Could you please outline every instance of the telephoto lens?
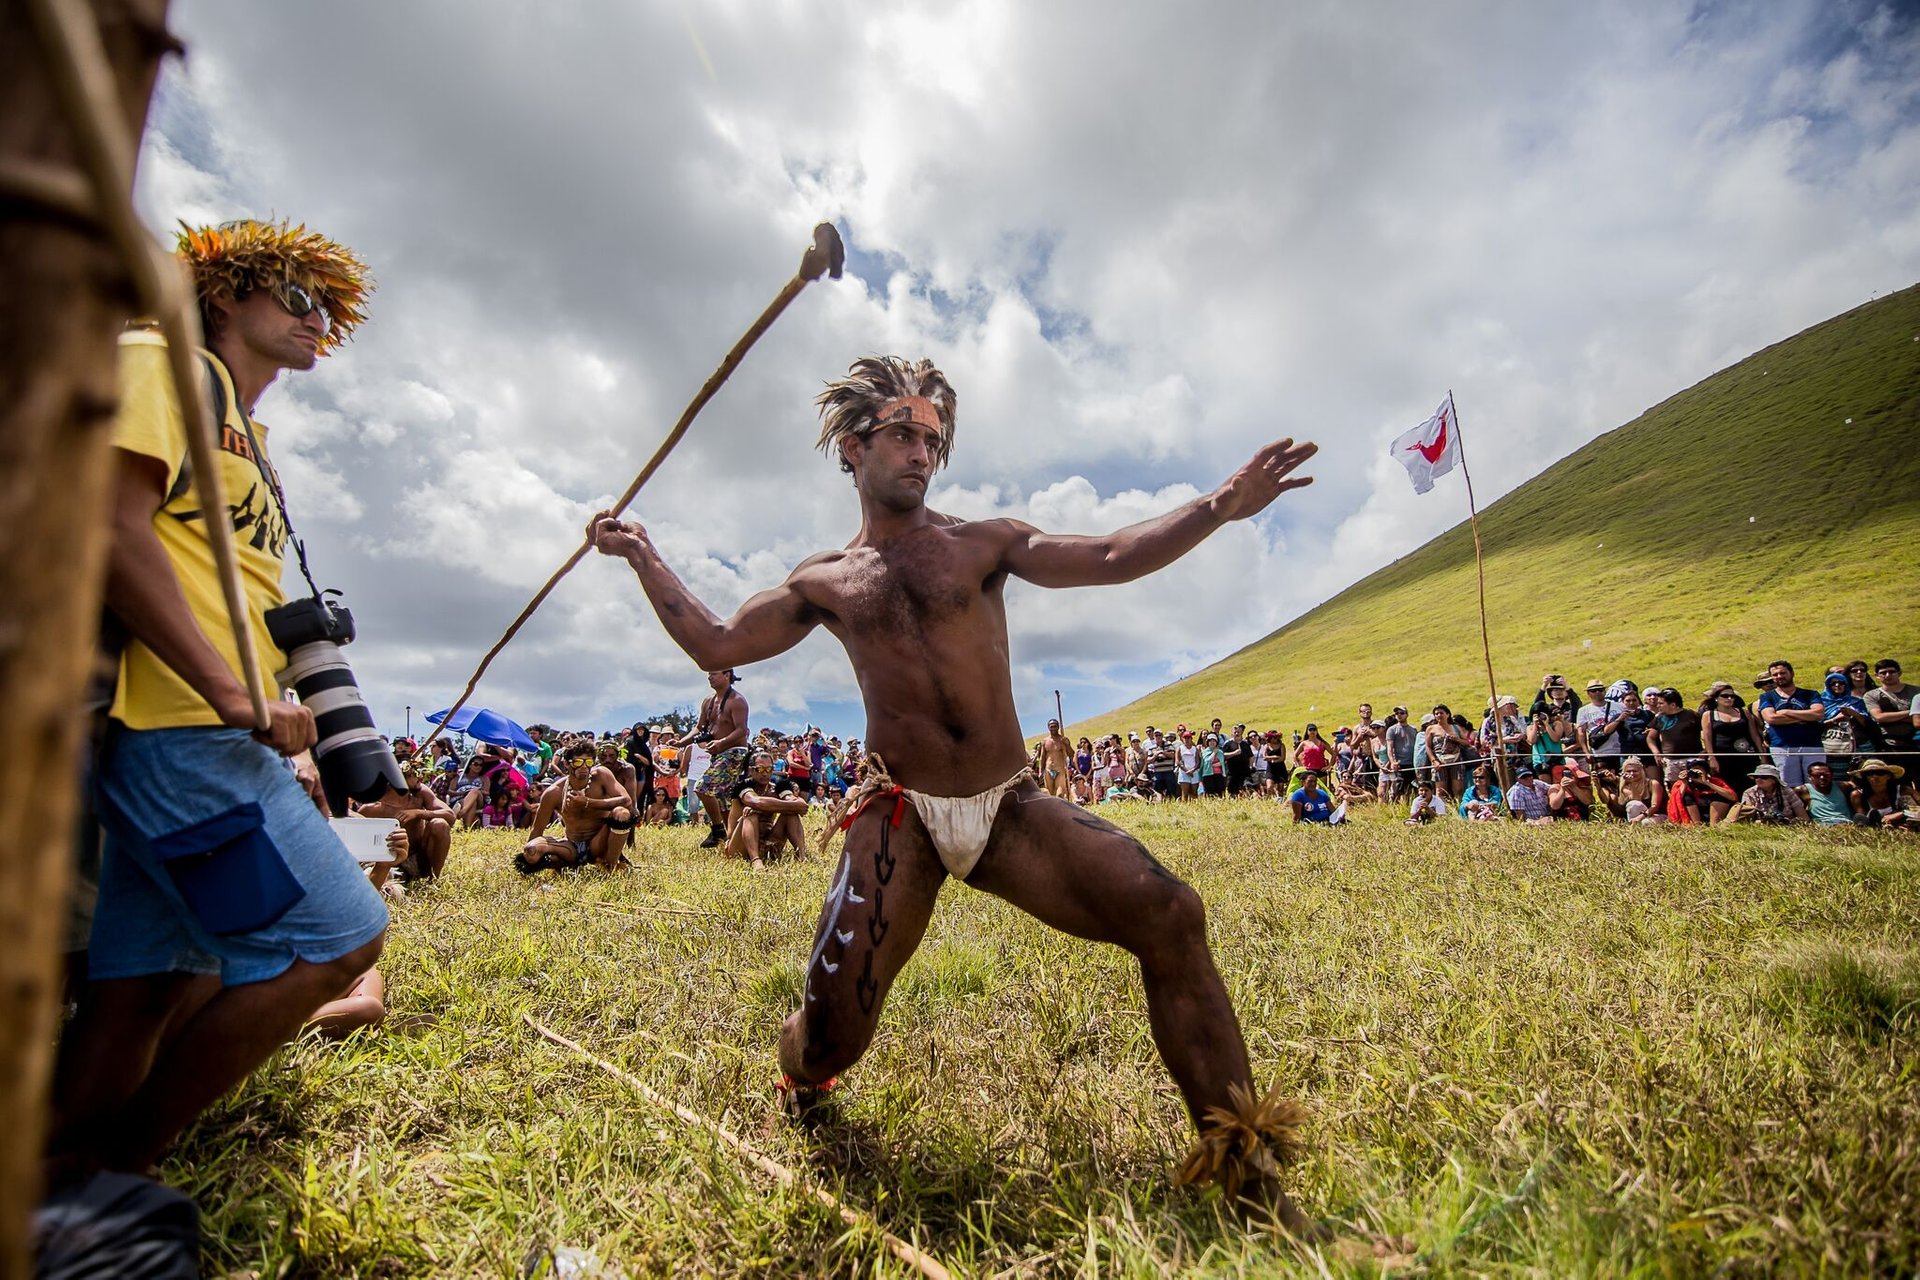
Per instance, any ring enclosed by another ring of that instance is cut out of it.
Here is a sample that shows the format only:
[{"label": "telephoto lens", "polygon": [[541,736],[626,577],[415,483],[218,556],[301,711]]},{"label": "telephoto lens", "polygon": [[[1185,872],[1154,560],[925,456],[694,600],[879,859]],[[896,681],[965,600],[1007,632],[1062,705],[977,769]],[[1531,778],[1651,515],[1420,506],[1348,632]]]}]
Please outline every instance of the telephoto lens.
[{"label": "telephoto lens", "polygon": [[318,741],[313,750],[329,808],[335,816],[346,816],[349,799],[365,803],[381,798],[389,787],[404,792],[408,785],[389,745],[379,734],[342,647],[355,637],[350,611],[317,598],[305,598],[268,611],[264,618],[274,643],[289,655],[288,666],[277,675],[282,684],[291,687],[315,718]]}]

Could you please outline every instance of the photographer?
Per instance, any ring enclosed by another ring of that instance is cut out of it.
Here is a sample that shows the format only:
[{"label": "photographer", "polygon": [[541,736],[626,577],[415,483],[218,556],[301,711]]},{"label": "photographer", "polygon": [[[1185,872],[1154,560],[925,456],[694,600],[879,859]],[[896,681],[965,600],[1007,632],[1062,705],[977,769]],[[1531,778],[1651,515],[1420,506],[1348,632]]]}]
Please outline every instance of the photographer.
[{"label": "photographer", "polygon": [[[112,717],[94,778],[105,841],[87,990],[62,1042],[48,1154],[55,1177],[98,1169],[144,1172],[194,1116],[256,1068],[314,1012],[370,969],[380,953],[388,916],[382,899],[327,823],[312,766],[289,764],[316,744],[315,718],[308,708],[276,700],[268,728],[256,731],[197,491],[187,460],[186,429],[159,335],[134,331],[123,338],[106,600],[130,641],[121,657]],[[291,528],[253,407],[281,370],[305,370],[339,346],[362,319],[366,269],[348,250],[304,229],[246,221],[184,231],[178,245],[197,289],[208,345],[200,353],[221,435],[219,463],[246,596],[246,613],[264,682],[286,661],[265,616],[283,603],[280,571]]]},{"label": "photographer", "polygon": [[1709,826],[1722,824],[1731,809],[1739,802],[1740,794],[1730,784],[1709,772],[1704,759],[1688,759],[1682,764],[1670,786],[1667,812],[1669,820],[1675,824]]}]

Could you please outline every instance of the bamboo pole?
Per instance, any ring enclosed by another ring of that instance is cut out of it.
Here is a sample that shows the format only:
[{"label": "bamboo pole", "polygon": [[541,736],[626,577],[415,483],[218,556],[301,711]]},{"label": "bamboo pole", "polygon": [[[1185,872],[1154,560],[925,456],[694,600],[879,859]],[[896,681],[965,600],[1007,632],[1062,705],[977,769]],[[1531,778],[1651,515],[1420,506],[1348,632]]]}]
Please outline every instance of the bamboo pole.
[{"label": "bamboo pole", "polygon": [[826,1190],[758,1151],[722,1126],[658,1093],[637,1077],[541,1024],[530,1015],[522,1014],[528,1025],[544,1038],[571,1051],[632,1088],[644,1098],[678,1117],[682,1122],[704,1131],[784,1186],[797,1189],[836,1213],[846,1225],[876,1231],[892,1254],[930,1280],[951,1280],[951,1274],[939,1261],[908,1242],[882,1228],[872,1214],[851,1207]]},{"label": "bamboo pole", "polygon": [[207,538],[218,576],[256,729],[267,730],[271,723],[221,479],[216,429],[198,370],[196,353],[201,344],[199,318],[182,272],[145,231],[130,203],[135,154],[134,139],[118,118],[119,94],[97,27],[76,0],[27,0],[47,58],[47,68],[91,184],[95,217],[118,251],[142,308],[156,318],[167,344],[169,364],[183,416],[195,490],[199,496]]},{"label": "bamboo pole", "polygon": [[1448,389],[1448,409],[1453,418],[1453,428],[1460,455],[1460,463],[1469,502],[1470,518],[1475,554],[1480,624],[1490,695],[1490,709],[1495,730],[1494,736],[1495,768],[1503,794],[1510,788],[1506,751],[1500,739],[1499,697],[1492,664],[1486,602],[1483,551],[1471,478],[1465,456],[1464,443],[1452,390]]},{"label": "bamboo pole", "polygon": [[[116,339],[133,309],[115,253],[97,230],[96,200],[77,168],[77,144],[26,2],[0,1],[0,455],[9,481],[0,487],[0,582],[0,697],[18,756],[0,784],[0,930],[9,944],[0,950],[0,1235],[0,1279],[30,1275],[28,1219],[39,1192],[41,1149],[54,1044],[63,930],[67,923],[77,777],[85,720],[81,705],[96,651],[109,522],[99,516],[111,496],[109,439],[116,402]],[[96,44],[105,47],[107,107],[118,126],[135,134],[143,126],[160,59],[174,47],[165,30],[166,0],[95,0]]]},{"label": "bamboo pole", "polygon": [[[833,224],[823,223],[814,228],[813,242],[805,252],[798,270],[725,356],[683,411],[674,427],[611,509],[611,515],[621,515],[686,433],[691,424],[753,346],[807,284],[829,273],[836,279],[842,275],[845,249]],[[438,737],[446,725],[465,705],[493,660],[551,593],[561,579],[581,561],[591,547],[590,539],[584,538],[580,547],[551,575],[483,657],[462,692],[435,729],[421,745],[422,751]]]}]

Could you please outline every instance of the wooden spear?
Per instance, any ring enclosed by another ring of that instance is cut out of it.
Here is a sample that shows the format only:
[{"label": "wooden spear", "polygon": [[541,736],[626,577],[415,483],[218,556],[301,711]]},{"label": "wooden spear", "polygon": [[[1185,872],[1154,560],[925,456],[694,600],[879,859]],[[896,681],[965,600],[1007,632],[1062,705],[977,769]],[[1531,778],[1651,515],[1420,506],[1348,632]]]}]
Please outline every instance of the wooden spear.
[{"label": "wooden spear", "polygon": [[[806,286],[826,273],[837,279],[841,277],[846,253],[838,230],[828,222],[815,227],[811,246],[805,251],[798,270],[756,320],[740,338],[684,410],[678,422],[610,511],[616,517],[624,511],[687,431],[693,420],[728,378],[753,345]],[[469,699],[488,666],[549,595],[557,584],[591,549],[591,541],[584,537],[581,546],[555,571],[485,655],[445,717],[422,744],[422,750],[432,743]]]},{"label": "wooden spear", "polygon": [[847,1225],[876,1231],[892,1254],[930,1280],[951,1280],[951,1274],[938,1260],[881,1227],[873,1215],[847,1205],[824,1188],[803,1179],[800,1175],[750,1146],[726,1128],[658,1093],[638,1078],[524,1014],[523,1019],[542,1037],[573,1052],[629,1086],[644,1098],[685,1122],[706,1132],[784,1186],[796,1188],[835,1212]]}]

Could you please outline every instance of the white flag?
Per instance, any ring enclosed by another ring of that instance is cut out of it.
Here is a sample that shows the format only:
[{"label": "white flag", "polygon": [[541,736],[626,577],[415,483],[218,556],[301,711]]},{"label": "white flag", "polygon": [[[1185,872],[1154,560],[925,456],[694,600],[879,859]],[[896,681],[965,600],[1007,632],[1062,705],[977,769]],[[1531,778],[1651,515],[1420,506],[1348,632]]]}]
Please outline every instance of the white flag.
[{"label": "white flag", "polygon": [[1424,494],[1431,489],[1436,478],[1451,471],[1460,457],[1460,446],[1454,407],[1450,393],[1434,415],[1421,425],[1395,439],[1391,447],[1392,456],[1405,466],[1417,494]]}]

